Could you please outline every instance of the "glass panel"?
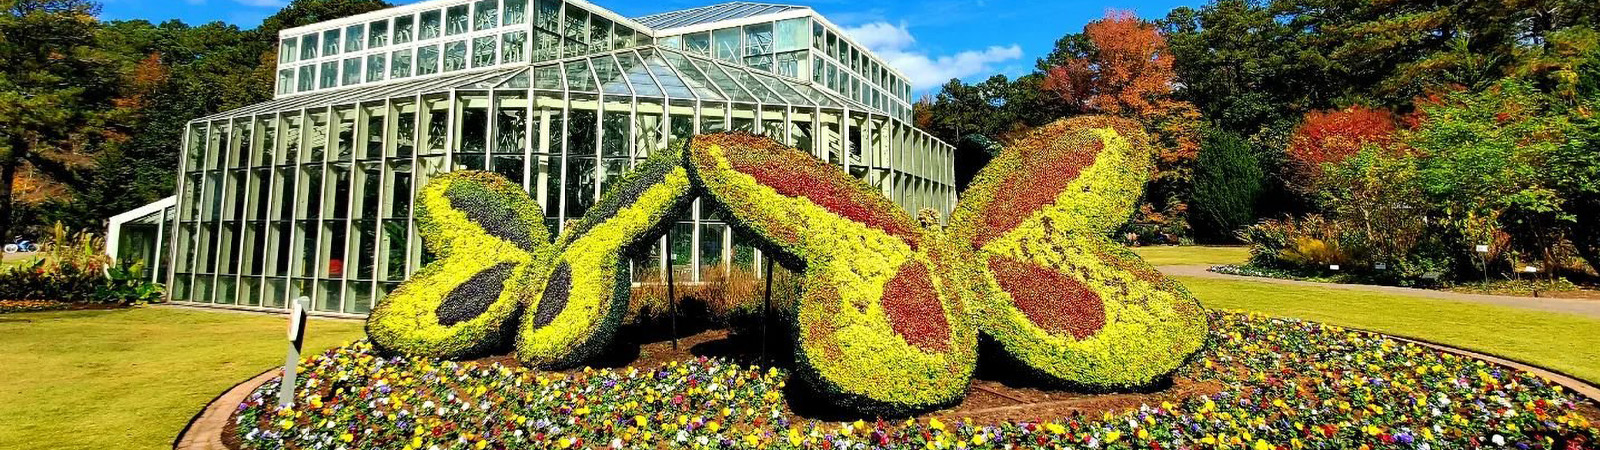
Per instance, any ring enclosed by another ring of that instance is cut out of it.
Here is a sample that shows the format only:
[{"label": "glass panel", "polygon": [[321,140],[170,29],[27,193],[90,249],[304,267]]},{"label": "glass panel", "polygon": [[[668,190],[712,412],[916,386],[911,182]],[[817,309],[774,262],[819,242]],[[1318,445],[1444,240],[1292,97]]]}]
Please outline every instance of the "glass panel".
[{"label": "glass panel", "polygon": [[477,106],[462,107],[462,119],[461,123],[459,151],[467,153],[480,153],[485,152],[487,143],[489,119],[487,105],[480,99],[471,100],[463,99],[462,104],[477,103]]},{"label": "glass panel", "polygon": [[307,92],[315,89],[317,80],[315,76],[316,68],[315,64],[309,64],[299,68],[299,72],[297,92]]},{"label": "glass panel", "polygon": [[320,70],[320,80],[319,87],[323,89],[333,88],[338,86],[338,63],[333,61],[329,61],[322,64]]},{"label": "glass panel", "polygon": [[769,22],[744,26],[745,38],[745,44],[744,55],[748,56],[767,55],[773,53],[773,25]]},{"label": "glass panel", "polygon": [[279,52],[279,63],[289,63],[294,62],[299,55],[298,48],[298,37],[291,37],[281,41]]},{"label": "glass panel", "polygon": [[497,42],[498,40],[496,36],[477,37],[473,41],[473,59],[472,66],[476,68],[496,65],[497,49]]},{"label": "glass panel", "polygon": [[548,66],[535,68],[531,70],[533,87],[537,89],[559,90],[563,89],[562,73],[559,66]]},{"label": "glass panel", "polygon": [[362,50],[366,41],[364,32],[366,27],[363,23],[346,27],[344,39],[345,43],[344,52],[354,52]]},{"label": "glass panel", "polygon": [[617,49],[630,48],[636,45],[637,35],[635,31],[619,24],[616,24],[613,34],[613,41],[612,48]]},{"label": "glass panel", "polygon": [[366,57],[366,79],[369,82],[382,82],[384,75],[388,73],[383,71],[386,67],[387,58],[381,53],[377,54],[369,54]]},{"label": "glass panel", "polygon": [[395,44],[403,44],[411,42],[414,36],[415,30],[415,21],[414,16],[407,16],[399,17],[394,19],[394,31],[393,40]]},{"label": "glass panel", "polygon": [[444,71],[447,72],[462,70],[467,67],[467,41],[459,41],[445,44],[444,55]]},{"label": "glass panel", "polygon": [[713,40],[715,44],[715,57],[722,60],[734,62],[739,62],[741,53],[741,30],[738,28],[729,28],[725,29],[712,31]]},{"label": "glass panel", "polygon": [[691,53],[703,56],[709,56],[711,51],[711,40],[709,31],[689,34],[684,37],[684,49]]},{"label": "glass panel", "polygon": [[[608,110],[604,114],[602,146],[602,157],[630,157],[629,146],[631,139],[629,124],[629,112],[625,110],[619,111]],[[607,109],[618,104],[608,103]],[[621,108],[627,108],[627,103],[621,103]]]},{"label": "glass panel", "polygon": [[469,28],[469,16],[468,5],[460,5],[447,8],[445,26],[447,35],[455,35],[467,32]]},{"label": "glass panel", "polygon": [[774,36],[775,51],[782,52],[805,49],[809,46],[809,36],[808,31],[810,27],[808,18],[796,18],[777,21]]},{"label": "glass panel", "polygon": [[440,11],[436,10],[421,12],[420,19],[421,23],[418,38],[420,40],[434,39],[440,36],[442,31],[442,24]]},{"label": "glass panel", "polygon": [[662,97],[663,93],[649,73],[644,67],[638,56],[630,52],[617,54],[616,59],[620,66],[623,73],[636,95],[652,97]]},{"label": "glass panel", "polygon": [[673,282],[693,280],[694,225],[690,223],[680,223],[675,226],[670,235],[671,268],[675,278]]},{"label": "glass panel", "polygon": [[411,157],[415,150],[416,124],[416,112],[414,106],[396,104],[395,107],[398,112],[395,124],[396,129],[394,133],[395,139],[394,152],[390,156],[405,158]]},{"label": "glass panel", "polygon": [[608,94],[627,95],[631,95],[632,92],[628,85],[627,81],[622,78],[621,73],[617,66],[614,58],[609,56],[604,56],[591,59],[590,61],[594,68],[603,92]]},{"label": "glass panel", "polygon": [[566,64],[567,81],[568,89],[574,91],[593,92],[597,92],[597,88],[592,74],[589,70],[589,63],[583,59]]},{"label": "glass panel", "polygon": [[524,170],[524,157],[520,155],[494,155],[492,161],[492,171],[503,176],[508,180],[515,184],[523,184]]},{"label": "glass panel", "polygon": [[[604,172],[600,187],[602,195],[608,191],[614,183],[622,180],[623,175],[627,173],[630,165],[630,160],[626,159],[606,159],[604,162]],[[626,147],[626,139],[624,138],[621,147]]]},{"label": "glass panel", "polygon": [[440,60],[439,48],[436,44],[422,47],[417,49],[417,61],[416,74],[420,76],[438,73]]},{"label": "glass panel", "polygon": [[319,44],[319,36],[315,33],[306,35],[301,38],[301,46],[299,59],[302,61],[313,59],[318,57],[320,47]]},{"label": "glass panel", "polygon": [[292,93],[294,88],[294,69],[284,69],[279,71],[276,91],[279,95],[284,94]]},{"label": "glass panel", "polygon": [[569,57],[583,54],[587,51],[588,37],[588,11],[574,5],[567,5],[565,19],[564,35],[565,39],[565,56]]},{"label": "glass panel", "polygon": [[504,0],[503,25],[522,24],[526,19],[526,12],[527,0]]},{"label": "glass panel", "polygon": [[362,59],[358,57],[345,59],[343,63],[343,78],[342,85],[349,86],[361,83],[363,74],[362,67]]},{"label": "glass panel", "polygon": [[480,0],[474,6],[474,30],[487,30],[492,28],[496,28],[499,24],[499,9],[498,0]]},{"label": "glass panel", "polygon": [[381,20],[372,22],[368,26],[368,48],[376,49],[387,45],[389,38],[389,20]]},{"label": "glass panel", "polygon": [[612,49],[612,21],[597,16],[591,17],[589,36],[589,52],[596,53],[607,51]]},{"label": "glass panel", "polygon": [[347,292],[344,303],[344,308],[343,312],[351,314],[365,314],[369,312],[373,303],[372,288],[372,284],[367,282],[357,282],[353,281],[348,283]]},{"label": "glass panel", "polygon": [[501,59],[502,63],[518,63],[525,62],[527,34],[524,30],[502,34]]},{"label": "glass panel", "polygon": [[724,237],[726,233],[727,225],[721,224],[707,223],[700,227],[699,245],[700,271],[701,280],[712,279],[723,274],[725,270],[723,264],[725,253]]},{"label": "glass panel", "polygon": [[340,40],[340,30],[328,30],[323,33],[323,45],[322,54],[325,56],[332,56],[337,54],[341,51]]},{"label": "glass panel", "polygon": [[526,119],[527,111],[524,107],[525,99],[519,98],[502,98],[497,114],[495,127],[496,131],[495,152],[520,154],[524,152],[528,124]]},{"label": "glass panel", "polygon": [[411,76],[412,62],[412,49],[408,49],[393,52],[391,56],[390,77],[397,79]]}]

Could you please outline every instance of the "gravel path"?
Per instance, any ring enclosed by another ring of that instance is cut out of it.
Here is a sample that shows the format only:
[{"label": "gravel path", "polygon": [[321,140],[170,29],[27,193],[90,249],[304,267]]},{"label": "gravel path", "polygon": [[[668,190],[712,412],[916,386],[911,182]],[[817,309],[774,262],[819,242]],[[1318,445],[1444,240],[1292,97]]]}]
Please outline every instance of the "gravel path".
[{"label": "gravel path", "polygon": [[1186,265],[1182,266],[1162,266],[1157,269],[1170,276],[1241,281],[1374,292],[1388,294],[1487,304],[1534,310],[1582,315],[1587,317],[1600,318],[1600,300],[1507,296],[1463,293],[1424,289],[1385,286],[1325,283],[1283,279],[1222,274],[1209,271],[1210,265]]}]

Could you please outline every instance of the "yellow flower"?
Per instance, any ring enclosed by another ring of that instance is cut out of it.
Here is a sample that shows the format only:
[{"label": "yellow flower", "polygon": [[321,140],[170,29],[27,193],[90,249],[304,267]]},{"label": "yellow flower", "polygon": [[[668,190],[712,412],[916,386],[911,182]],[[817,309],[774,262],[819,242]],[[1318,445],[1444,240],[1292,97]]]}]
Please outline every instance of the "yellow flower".
[{"label": "yellow flower", "polygon": [[648,422],[646,418],[642,415],[635,415],[634,419],[637,426],[642,427],[646,426]]},{"label": "yellow flower", "polygon": [[1254,446],[1254,450],[1273,450],[1275,447],[1263,440],[1257,440]]},{"label": "yellow flower", "polygon": [[709,430],[714,433],[719,431],[721,428],[721,424],[715,421],[711,421],[706,424],[706,426]]},{"label": "yellow flower", "polygon": [[862,420],[859,419],[852,424],[855,429],[859,431],[866,431],[867,427],[866,423]]},{"label": "yellow flower", "polygon": [[1045,428],[1052,434],[1064,434],[1065,429],[1062,425],[1052,422],[1047,424],[1046,424]]},{"label": "yellow flower", "polygon": [[1120,439],[1121,435],[1120,431],[1112,431],[1107,433],[1104,440],[1106,443],[1110,443],[1115,442]]},{"label": "yellow flower", "polygon": [[1137,431],[1136,435],[1139,439],[1144,440],[1149,440],[1149,434],[1146,428],[1141,428]]},{"label": "yellow flower", "polygon": [[932,429],[941,431],[945,430],[945,426],[940,420],[936,418],[931,418],[928,426]]},{"label": "yellow flower", "polygon": [[340,440],[344,442],[353,442],[354,439],[354,435],[348,432],[340,434]]},{"label": "yellow flower", "polygon": [[747,434],[744,439],[748,446],[753,447],[757,446],[759,442],[759,438],[754,434]]}]

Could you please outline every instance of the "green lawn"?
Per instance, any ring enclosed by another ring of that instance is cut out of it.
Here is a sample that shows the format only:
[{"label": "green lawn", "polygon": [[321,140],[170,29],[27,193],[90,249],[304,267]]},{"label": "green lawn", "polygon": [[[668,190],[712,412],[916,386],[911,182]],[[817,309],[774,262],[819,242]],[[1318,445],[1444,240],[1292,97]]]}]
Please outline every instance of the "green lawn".
[{"label": "green lawn", "polygon": [[1425,340],[1525,362],[1562,372],[1600,384],[1600,320],[1569,314],[1543,312],[1498,306],[1329,288],[1293,286],[1252,281],[1221,280],[1180,277],[1180,281],[1196,294],[1207,307],[1258,312],[1274,316],[1299,318]]},{"label": "green lawn", "polygon": [[[74,449],[169,449],[175,436],[202,407],[231,386],[283,362],[285,319],[281,316],[199,311],[165,307],[143,307],[127,310],[0,314],[0,425],[0,448],[27,442],[29,448]],[[307,352],[317,352],[361,336],[360,322],[313,320],[308,326]]]},{"label": "green lawn", "polygon": [[1246,262],[1249,258],[1249,247],[1237,246],[1155,246],[1153,247],[1137,247],[1131,249],[1150,264],[1158,266],[1183,265],[1213,265],[1240,264]]}]

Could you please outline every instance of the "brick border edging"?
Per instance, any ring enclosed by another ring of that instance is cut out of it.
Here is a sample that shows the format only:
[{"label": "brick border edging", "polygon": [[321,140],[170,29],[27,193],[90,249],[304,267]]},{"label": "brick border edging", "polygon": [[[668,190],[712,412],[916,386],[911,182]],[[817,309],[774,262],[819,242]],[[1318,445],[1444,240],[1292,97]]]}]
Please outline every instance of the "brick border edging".
[{"label": "brick border edging", "polygon": [[255,390],[270,381],[277,378],[281,373],[281,368],[273,368],[238,384],[216,397],[203,409],[195,415],[173,441],[173,450],[230,450],[223,442],[222,434],[228,425],[228,421],[238,406]]},{"label": "brick border edging", "polygon": [[[178,450],[231,450],[223,443],[222,433],[226,428],[227,422],[237,408],[252,392],[278,376],[281,369],[273,368],[236,385],[217,397],[192,419],[174,440],[173,449]],[[1420,345],[1444,352],[1480,360],[1493,364],[1534,374],[1572,391],[1594,403],[1600,404],[1600,388],[1583,380],[1555,371],[1497,356],[1426,341],[1358,328],[1340,326],[1345,329],[1368,333],[1404,342]]]}]

